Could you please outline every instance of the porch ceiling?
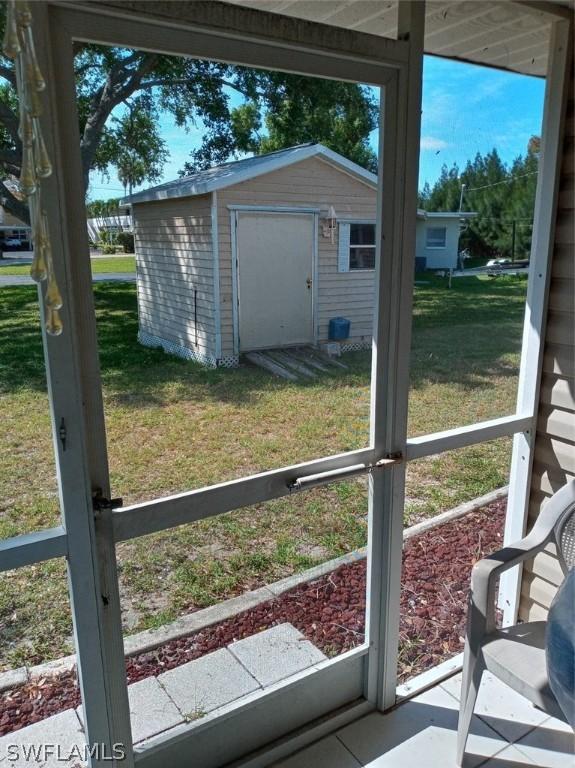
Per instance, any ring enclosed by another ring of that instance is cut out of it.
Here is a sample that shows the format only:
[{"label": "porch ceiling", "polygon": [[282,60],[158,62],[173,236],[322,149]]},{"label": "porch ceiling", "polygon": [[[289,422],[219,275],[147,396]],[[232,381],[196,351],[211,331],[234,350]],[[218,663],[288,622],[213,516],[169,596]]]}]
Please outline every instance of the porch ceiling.
[{"label": "porch ceiling", "polygon": [[[486,65],[530,75],[545,76],[547,69],[548,50],[553,11],[568,12],[573,3],[552,2],[529,5],[504,0],[426,0],[425,53]],[[394,39],[397,34],[398,0],[225,0],[233,4]]]}]

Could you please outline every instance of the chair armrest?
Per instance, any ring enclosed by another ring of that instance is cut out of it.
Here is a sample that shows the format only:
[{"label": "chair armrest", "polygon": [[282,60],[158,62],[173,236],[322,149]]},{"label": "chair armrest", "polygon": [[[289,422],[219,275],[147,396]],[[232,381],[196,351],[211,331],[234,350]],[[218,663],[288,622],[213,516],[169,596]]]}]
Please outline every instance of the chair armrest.
[{"label": "chair armrest", "polygon": [[495,586],[496,578],[503,572],[531,558],[545,547],[551,539],[551,531],[545,534],[534,535],[534,531],[523,539],[499,550],[477,562],[472,570],[469,609],[470,628],[473,623],[473,630],[481,630],[481,634],[495,630]]},{"label": "chair armrest", "polygon": [[468,612],[468,630],[467,637],[472,653],[478,653],[483,635],[493,632],[496,626],[495,617],[495,579],[503,572],[533,557],[545,547],[554,538],[554,528],[559,520],[575,502],[575,480],[572,480],[556,492],[542,509],[530,533],[524,538],[480,560],[472,569],[470,594]]},{"label": "chair armrest", "polygon": [[551,539],[551,533],[544,536],[538,537],[530,535],[487,556],[476,563],[472,570],[472,587],[475,581],[487,579],[492,580],[501,573],[531,558],[543,549]]}]

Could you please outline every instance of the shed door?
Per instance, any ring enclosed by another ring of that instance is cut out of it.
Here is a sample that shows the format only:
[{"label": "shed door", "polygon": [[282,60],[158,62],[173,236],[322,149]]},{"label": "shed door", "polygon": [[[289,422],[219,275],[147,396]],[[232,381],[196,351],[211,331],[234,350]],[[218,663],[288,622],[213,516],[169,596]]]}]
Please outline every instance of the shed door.
[{"label": "shed door", "polygon": [[313,275],[314,214],[286,213],[242,212],[237,214],[236,242],[238,271],[239,333],[240,351],[313,343],[312,279]]}]

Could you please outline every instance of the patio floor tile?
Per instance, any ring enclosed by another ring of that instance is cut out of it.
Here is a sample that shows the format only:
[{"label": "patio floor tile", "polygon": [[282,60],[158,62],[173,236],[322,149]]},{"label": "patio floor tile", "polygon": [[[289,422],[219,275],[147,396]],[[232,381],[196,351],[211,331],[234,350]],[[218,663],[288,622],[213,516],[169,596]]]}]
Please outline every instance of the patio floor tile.
[{"label": "patio floor tile", "polygon": [[285,623],[231,644],[228,649],[263,687],[270,685],[327,659],[327,657],[289,623]]},{"label": "patio floor tile", "polygon": [[502,751],[482,764],[480,768],[529,768],[535,765],[530,760],[513,745],[510,745]]},{"label": "patio floor tile", "polygon": [[540,768],[573,768],[575,764],[575,735],[569,725],[554,718],[548,718],[537,728],[531,731],[514,745],[519,751]]},{"label": "patio floor tile", "polygon": [[[484,672],[474,712],[491,727],[505,738],[509,743],[514,743],[524,736],[535,727],[541,724],[548,716],[540,710],[536,709],[525,697],[521,696],[488,672]],[[462,675],[461,673],[441,683],[441,687],[447,691],[459,701]]]},{"label": "patio floor tile", "polygon": [[156,678],[147,678],[128,687],[133,740],[135,744],[168,729],[173,727],[183,721],[183,716]]},{"label": "patio floor tile", "polygon": [[[128,693],[133,744],[135,744],[175,726],[184,721],[184,718],[166,692],[155,678],[150,677],[128,686]],[[81,705],[76,711],[83,725],[83,709]]]},{"label": "patio floor tile", "polygon": [[85,740],[81,724],[74,709],[70,709],[6,735],[0,738],[0,765],[5,765],[11,768],[23,768],[35,765],[45,768],[69,768],[87,764],[83,759],[85,752]]},{"label": "patio floor tile", "polygon": [[[362,765],[376,768],[454,768],[455,764],[458,702],[445,691],[438,687],[430,690],[406,702],[387,714],[373,713],[339,731],[338,737]],[[473,717],[466,758],[466,768],[478,766],[508,746],[505,740],[477,717]]]},{"label": "patio floor tile", "polygon": [[320,741],[284,760],[273,764],[272,768],[361,768],[361,764],[334,735]]},{"label": "patio floor tile", "polygon": [[194,719],[260,688],[259,684],[229,651],[224,648],[161,674],[157,679],[169,695],[185,718]]}]

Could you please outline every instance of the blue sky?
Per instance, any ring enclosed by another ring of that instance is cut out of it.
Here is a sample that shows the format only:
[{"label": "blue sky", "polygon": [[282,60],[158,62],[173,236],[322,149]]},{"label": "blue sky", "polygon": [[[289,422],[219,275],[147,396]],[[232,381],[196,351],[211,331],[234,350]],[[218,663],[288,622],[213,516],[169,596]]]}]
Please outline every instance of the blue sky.
[{"label": "blue sky", "polygon": [[509,163],[520,154],[524,154],[530,137],[541,132],[544,93],[544,80],[447,60],[427,55],[424,62],[423,100],[420,165],[420,188],[426,180],[431,184],[438,177],[443,164],[450,166],[455,162],[461,170],[468,159],[472,159],[478,151],[483,154],[496,147],[504,162]]},{"label": "blue sky", "polygon": [[[422,129],[419,188],[427,181],[431,184],[437,179],[443,164],[451,165],[456,162],[460,169],[479,152],[483,154],[496,147],[505,163],[510,163],[518,154],[524,154],[530,135],[540,134],[542,117],[544,90],[544,80],[457,62],[426,55],[424,63]],[[164,168],[164,181],[175,178],[189,156],[190,150],[201,143],[202,125],[187,132],[175,126],[169,115],[163,115],[160,122],[162,134],[169,148],[170,157]],[[122,186],[114,175],[107,181],[95,172],[91,176],[90,199],[113,197],[123,194]],[[375,134],[372,138],[375,147],[377,140]]]}]

